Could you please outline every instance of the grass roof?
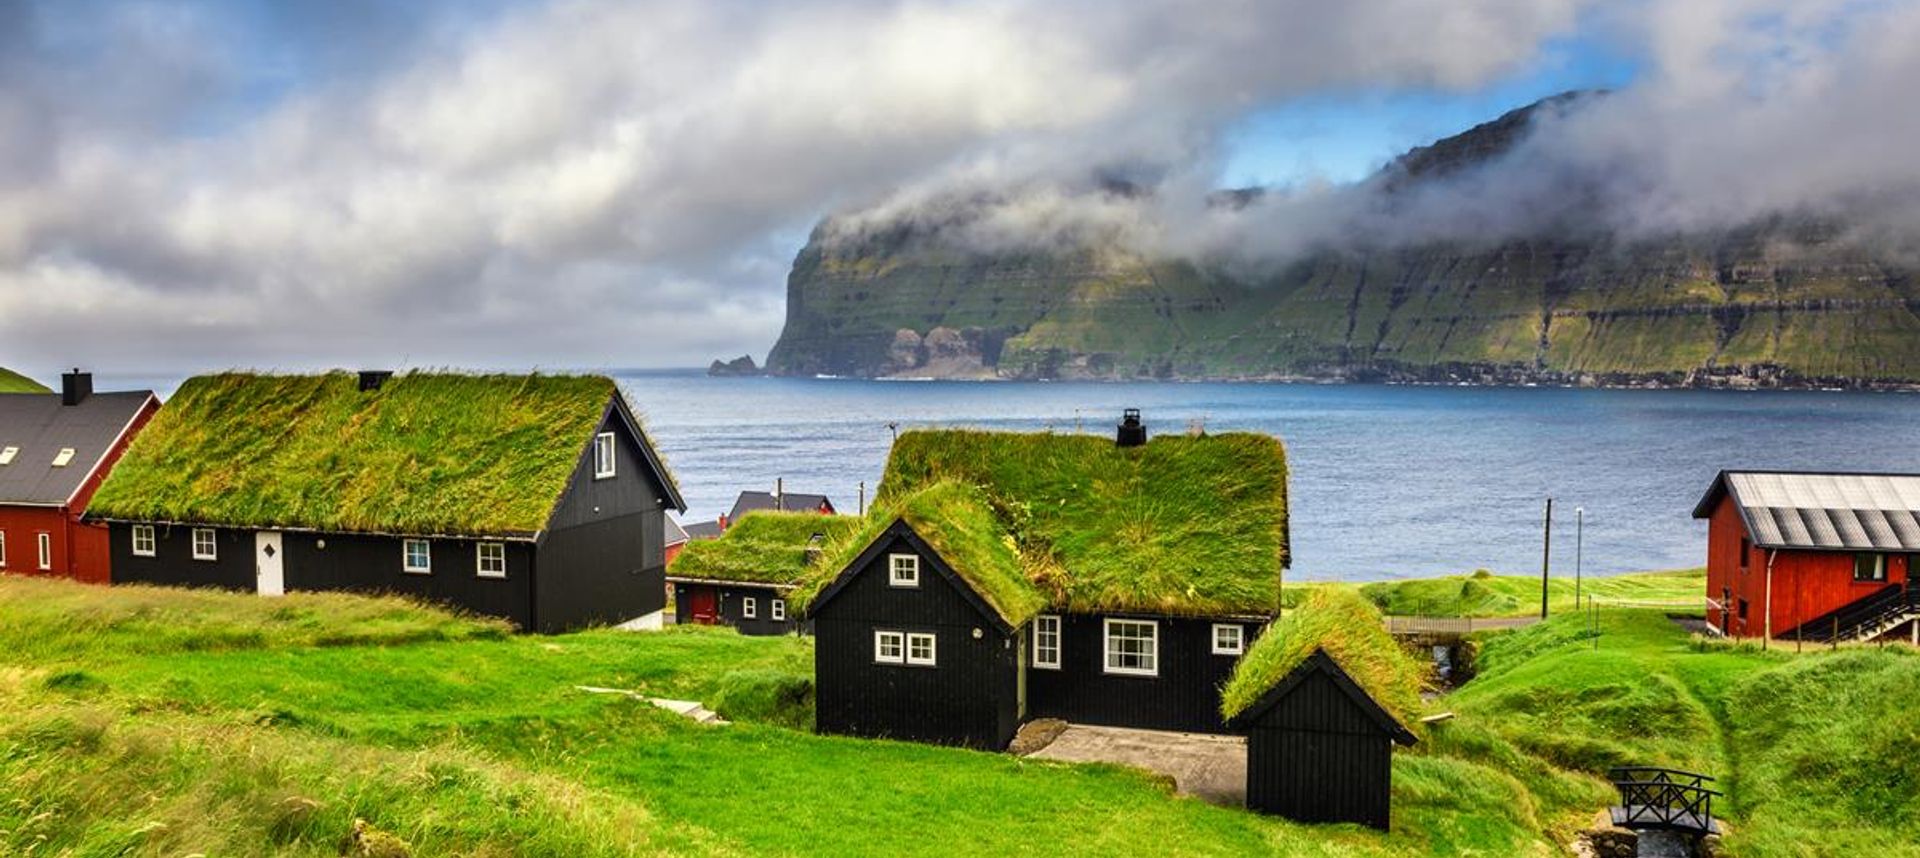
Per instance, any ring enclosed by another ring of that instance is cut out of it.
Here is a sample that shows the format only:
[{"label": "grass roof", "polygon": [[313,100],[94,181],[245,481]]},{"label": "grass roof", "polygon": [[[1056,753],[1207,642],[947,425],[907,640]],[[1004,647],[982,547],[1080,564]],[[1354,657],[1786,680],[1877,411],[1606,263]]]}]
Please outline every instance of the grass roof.
[{"label": "grass roof", "polygon": [[28,377],[4,368],[0,368],[0,393],[46,393],[50,391],[47,387]]},{"label": "grass roof", "polygon": [[542,530],[617,389],[612,379],[600,376],[397,374],[376,391],[361,392],[351,372],[314,375],[215,374],[188,379],[132,444],[90,504],[90,515],[107,518],[368,532],[471,534],[529,534]]},{"label": "grass roof", "polygon": [[861,528],[848,534],[828,553],[820,574],[808,580],[792,594],[790,601],[805,606],[896,520],[904,520],[1010,625],[1018,627],[1047,607],[1047,600],[1033,582],[1047,559],[1024,554],[994,508],[991,498],[980,487],[953,481],[940,481],[905,496],[893,495],[878,501]]},{"label": "grass roof", "polygon": [[1287,463],[1283,444],[1272,436],[1248,433],[1156,437],[1144,446],[1123,449],[1104,436],[921,429],[902,434],[893,447],[876,501],[882,507],[947,480],[980,488],[995,528],[1009,536],[1031,581],[1052,607],[1089,612],[1124,610],[1179,615],[1271,614],[1278,607],[1281,576],[1288,559]]},{"label": "grass roof", "polygon": [[1234,718],[1289,675],[1317,650],[1324,649],[1369,695],[1404,724],[1410,724],[1419,714],[1423,669],[1387,632],[1383,615],[1366,599],[1349,589],[1325,588],[1313,591],[1301,605],[1267,630],[1242,658],[1222,693],[1222,715]]},{"label": "grass roof", "polygon": [[800,512],[759,511],[748,514],[733,522],[720,538],[689,541],[669,568],[668,575],[713,580],[776,584],[796,584],[813,574],[820,574],[826,563],[808,564],[807,549],[812,536],[820,533],[822,559],[863,522],[857,517]]}]

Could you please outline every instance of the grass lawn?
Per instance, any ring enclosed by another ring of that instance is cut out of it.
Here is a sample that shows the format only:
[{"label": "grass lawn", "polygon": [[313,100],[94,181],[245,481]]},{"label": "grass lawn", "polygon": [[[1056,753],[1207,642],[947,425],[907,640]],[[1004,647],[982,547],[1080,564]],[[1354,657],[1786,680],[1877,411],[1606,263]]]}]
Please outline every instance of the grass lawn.
[{"label": "grass lawn", "polygon": [[[1516,617],[1537,615],[1540,607],[1540,580],[1538,576],[1498,575],[1482,570],[1470,574],[1354,584],[1316,582],[1286,586],[1287,603],[1292,606],[1313,589],[1327,587],[1356,588],[1390,616],[1431,616]],[[1698,613],[1705,586],[1705,569],[1691,569],[1584,578],[1580,586],[1581,597],[1592,596],[1600,603],[1685,604],[1680,610]],[[1575,607],[1575,581],[1571,576],[1554,575],[1548,586],[1550,613],[1571,612]]]},{"label": "grass lawn", "polygon": [[[1597,652],[1572,617],[1486,640],[1478,679],[1432,705],[1459,713],[1395,759],[1394,833],[1302,826],[1176,797],[1158,777],[1116,767],[1039,762],[995,754],[810,734],[810,641],[689,628],[645,635],[602,631],[547,637],[501,636],[498,627],[387,599],[291,596],[283,600],[138,588],[101,589],[0,576],[0,854],[340,854],[357,820],[416,855],[847,854],[1037,854],[1553,855],[1611,794],[1594,774],[1615,761],[1671,763],[1723,776],[1739,856],[1852,854],[1915,855],[1916,704],[1920,704],[1920,658],[1891,651],[1793,656],[1697,643],[1656,613],[1610,610]],[[626,697],[586,694],[577,684],[704,700],[737,721],[730,727],[701,727]]]}]

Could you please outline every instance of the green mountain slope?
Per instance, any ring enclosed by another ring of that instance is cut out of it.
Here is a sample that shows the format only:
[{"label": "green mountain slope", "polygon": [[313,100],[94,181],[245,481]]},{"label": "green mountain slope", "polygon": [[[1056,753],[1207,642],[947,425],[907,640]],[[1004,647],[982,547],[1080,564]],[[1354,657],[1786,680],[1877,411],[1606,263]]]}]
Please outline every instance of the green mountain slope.
[{"label": "green mountain slope", "polygon": [[25,376],[4,368],[0,368],[0,393],[49,393],[48,388]]},{"label": "green mountain slope", "polygon": [[[1915,272],[1848,243],[1840,226],[1776,220],[1718,233],[1649,240],[1543,238],[1482,248],[1435,244],[1373,251],[1322,252],[1260,277],[1232,274],[1188,261],[1150,259],[1120,247],[1091,247],[1063,252],[987,254],[959,249],[928,228],[872,232],[858,240],[826,241],[827,223],[800,253],[789,276],[788,321],[767,362],[772,374],[1045,378],[1334,378],[1386,380],[1757,386],[1780,384],[1855,385],[1920,382],[1920,284]],[[1534,106],[1404,156],[1377,179],[1388,190],[1480,163],[1513,145]]]}]

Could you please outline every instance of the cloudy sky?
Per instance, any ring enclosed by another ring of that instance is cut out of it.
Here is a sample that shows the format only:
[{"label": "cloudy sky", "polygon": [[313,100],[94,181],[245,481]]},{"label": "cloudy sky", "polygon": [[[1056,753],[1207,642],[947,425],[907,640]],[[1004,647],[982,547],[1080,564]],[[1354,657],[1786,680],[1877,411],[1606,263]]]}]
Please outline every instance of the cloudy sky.
[{"label": "cloudy sky", "polygon": [[[1355,182],[1401,151],[1567,88],[1613,88],[1605,108],[1558,124],[1527,168],[1474,190],[1481,214],[1463,220],[1449,199],[1436,219],[1490,231],[1554,192],[1537,177],[1576,168],[1632,177],[1602,194],[1621,226],[1694,229],[1780,209],[1878,205],[1895,231],[1910,223],[1920,111],[1907,108],[1920,73],[1920,3],[1858,0],[1357,0],[1353,2],[1006,0],[967,2],[657,0],[126,2],[0,0],[0,364],[41,376],[78,363],[121,374],[224,368],[386,365],[596,367],[692,366],[748,351],[760,358],[780,330],[787,264],[824,213],[908,207],[957,187],[1067,187],[1098,169],[1150,177],[1175,201],[1221,186],[1278,185],[1277,202],[1214,239],[1286,253]],[[1159,232],[1182,233],[1178,207],[1153,213]]]}]

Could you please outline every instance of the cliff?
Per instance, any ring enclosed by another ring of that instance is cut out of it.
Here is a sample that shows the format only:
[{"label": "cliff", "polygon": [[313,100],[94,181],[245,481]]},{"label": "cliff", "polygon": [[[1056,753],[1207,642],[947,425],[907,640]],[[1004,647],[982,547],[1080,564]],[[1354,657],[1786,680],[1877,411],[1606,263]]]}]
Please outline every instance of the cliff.
[{"label": "cliff", "polygon": [[[1293,378],[1446,382],[1738,386],[1872,386],[1920,383],[1920,284],[1915,271],[1847,241],[1841,225],[1777,218],[1714,233],[1631,240],[1605,234],[1549,235],[1476,248],[1441,242],[1373,250],[1326,250],[1256,275],[1200,261],[1150,258],[1111,243],[1047,252],[978,252],[944,240],[938,228],[903,227],[830,240],[826,223],[797,257],[789,278],[787,323],[766,364],[771,374],[993,378],[1188,379]],[[1403,156],[1372,180],[1384,194],[1478,164],[1504,151],[1524,133],[1538,104]]]}]

